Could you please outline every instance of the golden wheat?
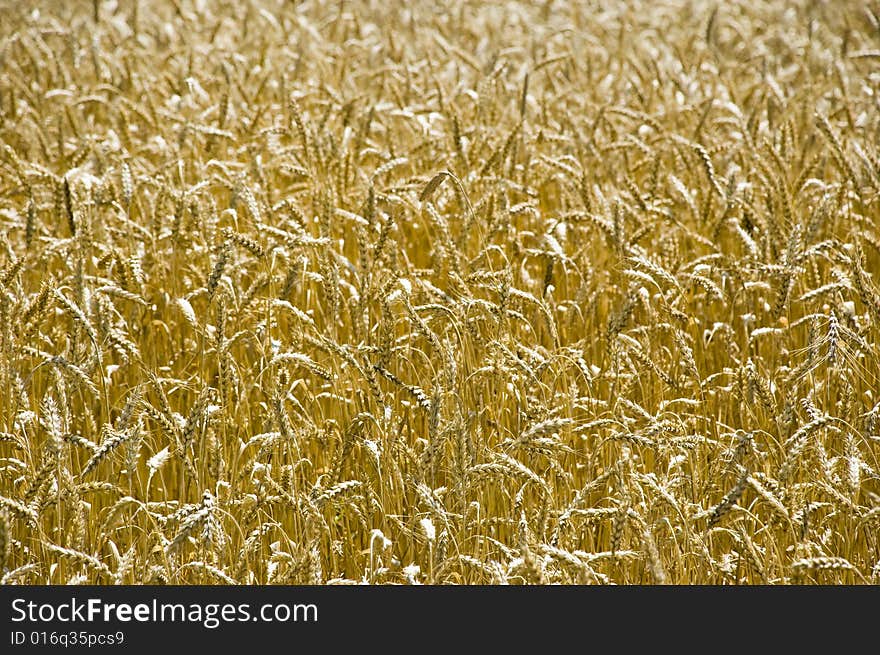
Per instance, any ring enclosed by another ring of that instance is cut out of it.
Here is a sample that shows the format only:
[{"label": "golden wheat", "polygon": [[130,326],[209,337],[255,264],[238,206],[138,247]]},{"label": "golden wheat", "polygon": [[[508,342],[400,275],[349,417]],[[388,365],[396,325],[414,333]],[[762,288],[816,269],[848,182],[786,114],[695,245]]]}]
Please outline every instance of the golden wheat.
[{"label": "golden wheat", "polygon": [[880,581],[876,526],[880,508],[880,365],[880,171],[876,17],[863,3],[767,2],[732,7],[712,2],[510,3],[283,2],[268,0],[149,3],[60,3],[6,6],[0,34],[0,559],[1,584],[349,584],[613,584],[860,584]]}]

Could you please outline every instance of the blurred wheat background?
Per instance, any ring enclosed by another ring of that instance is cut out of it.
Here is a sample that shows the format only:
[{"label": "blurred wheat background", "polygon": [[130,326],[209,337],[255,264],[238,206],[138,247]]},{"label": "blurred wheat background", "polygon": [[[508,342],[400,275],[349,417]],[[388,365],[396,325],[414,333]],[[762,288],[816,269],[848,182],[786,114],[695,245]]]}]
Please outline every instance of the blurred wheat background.
[{"label": "blurred wheat background", "polygon": [[880,579],[880,401],[878,394],[880,319],[880,6],[875,2],[574,2],[174,0],[20,3],[3,0],[0,10],[0,572],[2,583],[748,584],[879,583]]}]

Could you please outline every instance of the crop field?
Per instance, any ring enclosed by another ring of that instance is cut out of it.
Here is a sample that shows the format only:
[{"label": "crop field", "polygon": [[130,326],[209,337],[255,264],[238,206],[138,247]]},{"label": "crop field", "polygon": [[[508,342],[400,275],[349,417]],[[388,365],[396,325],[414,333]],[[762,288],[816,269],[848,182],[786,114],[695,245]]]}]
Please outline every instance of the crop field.
[{"label": "crop field", "polygon": [[880,568],[880,3],[855,1],[573,2],[184,0],[67,2],[0,2],[0,583],[9,584],[878,584]]}]

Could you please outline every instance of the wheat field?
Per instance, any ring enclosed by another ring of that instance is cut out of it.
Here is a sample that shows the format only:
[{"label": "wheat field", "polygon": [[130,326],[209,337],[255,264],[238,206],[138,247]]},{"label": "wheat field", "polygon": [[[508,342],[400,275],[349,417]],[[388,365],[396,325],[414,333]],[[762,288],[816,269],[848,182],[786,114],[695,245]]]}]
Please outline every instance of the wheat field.
[{"label": "wheat field", "polygon": [[880,6],[875,2],[569,2],[184,0],[20,3],[2,0],[0,13],[0,577],[5,584],[880,584]]}]

